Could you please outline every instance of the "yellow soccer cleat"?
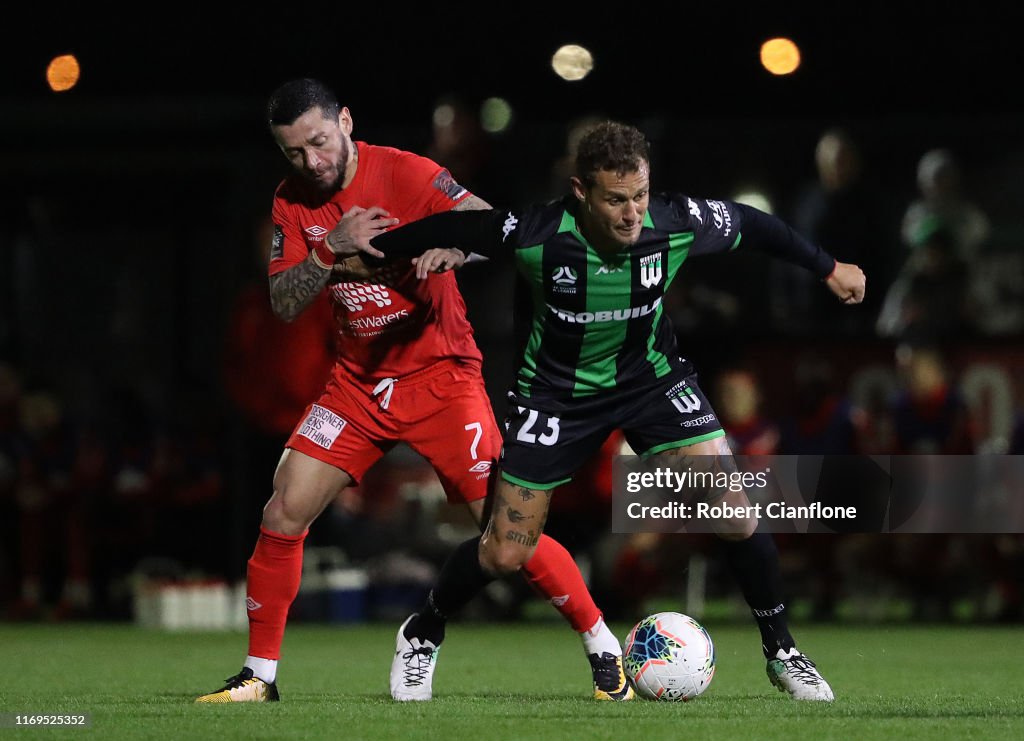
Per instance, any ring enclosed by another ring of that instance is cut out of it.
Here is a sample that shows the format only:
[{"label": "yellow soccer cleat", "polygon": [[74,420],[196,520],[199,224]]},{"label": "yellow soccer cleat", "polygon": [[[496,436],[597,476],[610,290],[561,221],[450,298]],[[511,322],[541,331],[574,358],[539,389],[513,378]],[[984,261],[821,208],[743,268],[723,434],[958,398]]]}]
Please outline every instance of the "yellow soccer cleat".
[{"label": "yellow soccer cleat", "polygon": [[588,659],[592,668],[594,684],[594,699],[601,701],[627,701],[633,699],[634,693],[626,678],[623,668],[621,655],[616,656],[608,652],[600,654],[589,654]]},{"label": "yellow soccer cleat", "polygon": [[200,703],[257,702],[274,702],[279,701],[279,694],[275,682],[268,683],[254,676],[252,670],[244,666],[240,673],[226,680],[226,685],[218,691],[198,697],[195,702]]}]

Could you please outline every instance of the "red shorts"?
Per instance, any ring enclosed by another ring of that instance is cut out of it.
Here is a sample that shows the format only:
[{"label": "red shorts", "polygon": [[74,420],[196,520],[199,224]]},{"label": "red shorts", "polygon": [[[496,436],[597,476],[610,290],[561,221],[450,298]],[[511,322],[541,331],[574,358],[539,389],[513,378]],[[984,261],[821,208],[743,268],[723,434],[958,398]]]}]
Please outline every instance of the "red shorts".
[{"label": "red shorts", "polygon": [[454,361],[447,361],[399,379],[386,379],[374,387],[344,376],[338,365],[321,397],[309,406],[285,446],[342,469],[358,483],[368,469],[398,442],[404,442],[433,465],[450,503],[470,502],[486,497],[489,474],[500,450],[501,438],[480,371]]}]

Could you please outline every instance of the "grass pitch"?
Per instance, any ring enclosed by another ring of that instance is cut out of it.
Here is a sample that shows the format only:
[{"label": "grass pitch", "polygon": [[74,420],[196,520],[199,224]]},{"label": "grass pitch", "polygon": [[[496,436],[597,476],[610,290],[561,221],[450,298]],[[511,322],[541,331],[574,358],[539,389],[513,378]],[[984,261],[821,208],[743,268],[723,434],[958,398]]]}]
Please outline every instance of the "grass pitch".
[{"label": "grass pitch", "polygon": [[[814,659],[837,693],[835,704],[797,703],[777,692],[766,679],[755,627],[706,623],[716,645],[718,671],[707,693],[688,703],[596,703],[590,699],[590,675],[579,640],[558,622],[532,622],[503,626],[453,623],[439,659],[432,703],[392,703],[387,678],[397,625],[323,626],[294,625],[288,630],[278,682],[283,700],[278,704],[194,705],[195,696],[218,688],[226,677],[238,671],[247,646],[244,634],[165,634],[112,625],[0,626],[0,713],[91,713],[90,729],[0,729],[0,737],[138,739],[561,739],[780,738],[847,739],[1024,738],[1024,629],[1017,627],[891,627],[799,626],[800,647]],[[616,625],[611,627],[623,638],[630,625]]]}]

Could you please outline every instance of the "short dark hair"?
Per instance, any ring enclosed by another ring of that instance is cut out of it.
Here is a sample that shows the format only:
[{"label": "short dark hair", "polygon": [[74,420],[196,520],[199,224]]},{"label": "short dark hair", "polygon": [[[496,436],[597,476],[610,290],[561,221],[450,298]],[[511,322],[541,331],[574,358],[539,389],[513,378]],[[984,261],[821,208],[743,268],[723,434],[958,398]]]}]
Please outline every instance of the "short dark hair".
[{"label": "short dark hair", "polygon": [[589,187],[596,182],[595,176],[597,172],[610,170],[620,174],[639,170],[642,163],[650,163],[650,145],[643,133],[634,127],[613,121],[604,121],[591,128],[579,142],[576,159],[576,175]]},{"label": "short dark hair", "polygon": [[321,81],[309,78],[302,78],[289,81],[281,85],[270,95],[267,106],[267,117],[269,126],[282,125],[290,125],[303,114],[314,108],[319,108],[325,118],[336,119],[340,112],[341,106],[334,92]]}]

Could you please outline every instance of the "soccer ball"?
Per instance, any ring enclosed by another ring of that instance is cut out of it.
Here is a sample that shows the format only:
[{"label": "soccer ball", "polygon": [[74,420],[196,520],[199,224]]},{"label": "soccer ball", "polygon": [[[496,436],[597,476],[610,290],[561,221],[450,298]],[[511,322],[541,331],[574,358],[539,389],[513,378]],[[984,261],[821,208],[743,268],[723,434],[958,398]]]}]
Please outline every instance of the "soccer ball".
[{"label": "soccer ball", "polygon": [[704,627],[691,617],[677,612],[660,612],[646,617],[635,625],[626,638],[623,662],[625,673],[638,695],[646,699],[664,701],[687,701],[700,695],[707,689],[715,673],[715,657],[712,639]]}]

